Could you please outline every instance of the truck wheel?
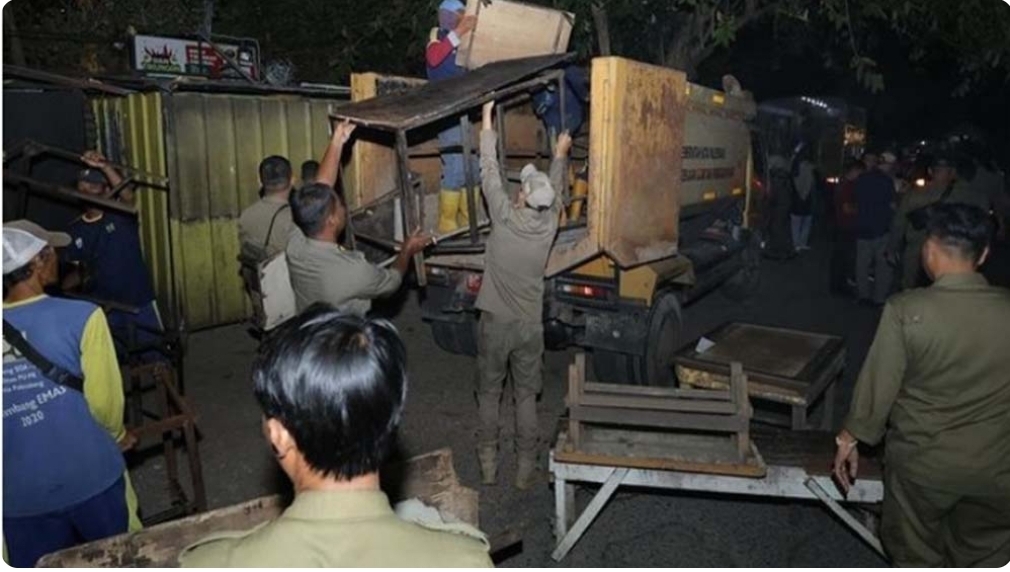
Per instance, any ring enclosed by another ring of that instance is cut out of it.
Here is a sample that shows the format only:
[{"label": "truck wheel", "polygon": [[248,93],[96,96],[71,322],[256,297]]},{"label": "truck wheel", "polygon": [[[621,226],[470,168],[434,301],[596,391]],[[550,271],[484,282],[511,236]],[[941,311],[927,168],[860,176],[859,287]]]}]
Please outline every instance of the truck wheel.
[{"label": "truck wheel", "polygon": [[731,300],[740,301],[748,299],[756,293],[760,284],[760,271],[761,251],[760,242],[756,234],[752,233],[747,246],[740,254],[742,263],[742,268],[724,283],[721,289],[722,293]]},{"label": "truck wheel", "polygon": [[630,354],[594,349],[592,353],[593,367],[597,380],[606,383],[657,386],[672,386],[676,383],[672,365],[673,356],[679,348],[682,320],[679,300],[673,293],[663,293],[657,297],[649,317],[649,329],[644,360]]},{"label": "truck wheel", "polygon": [[455,354],[473,356],[477,356],[477,323],[475,319],[469,318],[462,322],[456,322],[433,320],[431,324],[433,337],[438,347],[447,352]]},{"label": "truck wheel", "polygon": [[649,334],[647,344],[643,375],[639,378],[643,380],[645,385],[654,386],[672,387],[676,383],[673,367],[673,358],[680,345],[682,319],[680,303],[678,299],[673,293],[668,292],[660,295],[655,301],[650,317]]},{"label": "truck wheel", "polygon": [[596,380],[604,383],[638,385],[641,373],[635,362],[637,361],[634,356],[618,352],[609,351],[593,348],[592,353],[592,364]]}]

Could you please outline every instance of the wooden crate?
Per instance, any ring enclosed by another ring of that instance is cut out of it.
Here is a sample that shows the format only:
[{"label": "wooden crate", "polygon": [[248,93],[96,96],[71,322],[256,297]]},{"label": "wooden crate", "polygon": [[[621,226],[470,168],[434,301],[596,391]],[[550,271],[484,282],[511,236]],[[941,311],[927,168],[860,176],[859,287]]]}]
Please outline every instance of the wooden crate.
[{"label": "wooden crate", "polygon": [[468,35],[463,37],[457,53],[457,64],[468,69],[474,69],[491,62],[535,56],[564,53],[567,49],[574,21],[574,14],[532,5],[504,0],[495,0],[488,4],[480,0],[468,0],[466,14],[478,16],[477,27]]},{"label": "wooden crate", "polygon": [[748,379],[748,393],[753,400],[783,404],[790,408],[789,415],[782,415],[761,407],[755,412],[754,419],[799,430],[811,429],[808,419],[811,408],[818,403],[824,403],[820,429],[830,429],[836,381],[845,369],[845,343],[840,337],[788,329],[741,323],[726,323],[704,336],[715,344],[701,353],[692,345],[680,352],[675,359],[677,376],[682,386],[698,388],[723,389],[727,387],[730,363],[741,362]]},{"label": "wooden crate", "polygon": [[726,474],[760,477],[765,473],[765,467],[748,434],[752,411],[747,394],[747,380],[740,365],[734,364],[730,387],[722,390],[707,390],[633,386],[585,381],[585,353],[578,353],[569,368],[568,417],[567,430],[563,432],[561,445],[555,452],[555,458],[565,462]]}]

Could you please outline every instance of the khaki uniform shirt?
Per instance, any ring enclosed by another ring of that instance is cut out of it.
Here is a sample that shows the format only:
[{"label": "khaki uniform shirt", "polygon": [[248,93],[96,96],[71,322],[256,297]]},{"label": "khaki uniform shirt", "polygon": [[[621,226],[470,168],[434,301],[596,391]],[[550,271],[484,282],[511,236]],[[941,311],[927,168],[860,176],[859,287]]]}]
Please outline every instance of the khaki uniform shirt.
[{"label": "khaki uniform shirt", "polygon": [[[932,184],[921,190],[911,190],[905,194],[897,210],[892,228],[891,245],[896,250],[903,240],[905,244],[915,246],[922,243],[926,237],[926,230],[914,230],[907,220],[907,215],[912,211],[938,202],[943,196],[944,188]],[[962,181],[956,181],[951,192],[944,202],[948,204],[959,203],[971,205],[988,212],[991,207],[991,197],[975,185]]]},{"label": "khaki uniform shirt", "polygon": [[484,129],[481,133],[481,164],[482,187],[492,225],[485,252],[485,271],[476,303],[477,309],[503,317],[538,323],[542,320],[545,268],[551,247],[556,237],[562,205],[562,177],[566,164],[566,159],[556,159],[551,162],[549,177],[556,194],[555,203],[543,212],[525,207],[516,207],[504,189],[498,164],[495,131]]},{"label": "khaki uniform shirt", "polygon": [[[287,241],[292,230],[296,228],[292,220],[290,208],[285,208],[288,204],[286,199],[280,197],[268,195],[246,208],[241,214],[239,220],[239,240],[244,253],[262,252],[265,258],[284,251]],[[271,221],[274,220],[272,230],[270,229]],[[270,231],[269,241],[267,235]]]},{"label": "khaki uniform shirt", "polygon": [[296,306],[299,313],[315,302],[326,302],[347,313],[363,316],[371,309],[371,299],[392,294],[401,286],[402,276],[395,270],[381,268],[367,261],[363,253],[344,249],[340,245],[308,238],[296,228],[291,234],[285,251],[289,270],[291,285],[295,295]]},{"label": "khaki uniform shirt", "polygon": [[875,338],[855,386],[850,411],[844,425],[860,442],[875,445],[885,436],[887,462],[909,480],[952,492],[1010,492],[1010,347],[1006,329],[1010,321],[1010,291],[989,285],[979,273],[942,276],[929,288],[914,289],[892,297],[885,305]]},{"label": "khaki uniform shirt", "polygon": [[419,524],[403,520],[395,515],[385,494],[379,491],[328,492],[315,491],[299,493],[292,504],[276,519],[248,531],[219,533],[208,537],[184,549],[178,560],[183,567],[392,567],[491,567],[486,538],[475,528],[460,524]]}]

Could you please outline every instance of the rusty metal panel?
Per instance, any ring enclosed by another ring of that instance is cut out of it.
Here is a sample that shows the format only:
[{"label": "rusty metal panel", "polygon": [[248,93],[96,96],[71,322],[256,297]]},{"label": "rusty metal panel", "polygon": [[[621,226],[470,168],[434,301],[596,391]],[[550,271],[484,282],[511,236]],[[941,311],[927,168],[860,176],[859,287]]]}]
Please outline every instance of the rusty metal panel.
[{"label": "rusty metal panel", "polygon": [[673,255],[677,252],[680,204],[679,197],[685,110],[686,76],[681,72],[614,57],[594,59],[592,65],[592,107],[590,115],[590,219],[594,222],[600,245],[623,268],[654,261]]},{"label": "rusty metal panel", "polygon": [[380,94],[373,98],[343,106],[334,114],[337,118],[348,119],[357,124],[388,131],[414,129],[477,107],[490,95],[571,60],[575,54],[562,54],[516,59],[491,63],[469,73],[432,83],[428,83],[402,93]]},{"label": "rusty metal panel", "polygon": [[[126,97],[102,97],[91,100],[95,118],[98,148],[113,160],[162,177],[167,176],[161,92],[131,94]],[[163,320],[170,327],[178,323],[177,302],[177,285],[172,279],[173,253],[169,223],[169,191],[140,185],[136,192],[136,204],[138,211],[141,244],[146,264],[150,273]]]}]

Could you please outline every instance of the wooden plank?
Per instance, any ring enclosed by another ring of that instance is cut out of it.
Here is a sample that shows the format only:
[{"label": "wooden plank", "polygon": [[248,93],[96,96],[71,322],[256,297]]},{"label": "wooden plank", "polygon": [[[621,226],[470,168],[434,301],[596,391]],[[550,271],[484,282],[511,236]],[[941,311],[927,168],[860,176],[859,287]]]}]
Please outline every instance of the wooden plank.
[{"label": "wooden plank", "polygon": [[724,432],[737,432],[748,424],[749,419],[722,415],[694,414],[679,412],[627,410],[593,406],[574,405],[569,407],[569,415],[581,422],[656,428]]},{"label": "wooden plank", "polygon": [[466,14],[477,16],[477,24],[474,30],[464,38],[457,52],[456,63],[468,69],[475,69],[492,62],[529,57],[564,53],[567,49],[575,17],[572,13],[506,0],[496,0],[492,2],[483,2],[479,0],[468,0]]},{"label": "wooden plank", "polygon": [[[804,468],[810,475],[819,476],[831,475],[831,466],[835,451],[834,433],[826,431],[792,431],[785,429],[756,426],[752,429],[752,438],[760,449],[762,455],[768,464]],[[881,480],[882,470],[880,451],[874,449],[860,448],[859,478]]]},{"label": "wooden plank", "polygon": [[604,393],[654,397],[729,401],[731,397],[727,389],[717,390],[700,390],[675,388],[623,385],[619,384],[595,382],[585,382],[584,387],[586,393]]},{"label": "wooden plank", "polygon": [[576,398],[576,405],[603,407],[649,411],[661,411],[702,413],[714,415],[734,415],[738,410],[738,405],[728,401],[711,401],[696,399],[683,399],[652,397],[624,396],[615,394],[598,394],[584,393]]},{"label": "wooden plank", "polygon": [[[678,380],[684,385],[711,390],[728,390],[728,377],[721,373],[707,371],[689,366],[685,364],[678,363],[675,367]],[[806,399],[803,392],[795,389],[771,384],[756,382],[749,378],[748,391],[750,396],[775,402],[790,404],[806,404]]]},{"label": "wooden plank", "polygon": [[[178,567],[177,557],[184,547],[212,533],[228,530],[245,530],[277,517],[287,505],[278,494],[253,500],[137,531],[81,545],[44,556],[37,565],[41,567]],[[383,485],[392,502],[415,497],[443,512],[449,513],[474,526],[478,525],[478,493],[459,484],[453,465],[451,449],[444,448],[383,469]]]},{"label": "wooden plank", "polygon": [[596,465],[731,475],[749,477],[762,477],[767,473],[767,468],[756,447],[752,443],[745,461],[739,462],[734,443],[727,437],[646,432],[606,428],[586,427],[584,431],[582,448],[578,450],[567,450],[568,435],[562,432],[554,452],[555,459],[560,462]]}]

